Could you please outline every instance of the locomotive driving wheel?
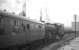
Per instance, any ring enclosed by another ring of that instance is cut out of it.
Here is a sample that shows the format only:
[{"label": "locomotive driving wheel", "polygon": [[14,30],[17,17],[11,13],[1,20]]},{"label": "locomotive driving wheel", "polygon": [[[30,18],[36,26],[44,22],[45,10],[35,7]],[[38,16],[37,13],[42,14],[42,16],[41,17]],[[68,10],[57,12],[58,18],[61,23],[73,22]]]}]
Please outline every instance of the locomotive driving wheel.
[{"label": "locomotive driving wheel", "polygon": [[57,40],[61,40],[60,36],[58,34],[56,37]]},{"label": "locomotive driving wheel", "polygon": [[47,37],[49,40],[52,39],[52,33],[48,31],[47,34],[48,37]]},{"label": "locomotive driving wheel", "polygon": [[47,42],[55,41],[56,39],[56,35],[49,31],[46,31],[46,37],[45,35],[46,41]]},{"label": "locomotive driving wheel", "polygon": [[64,35],[58,35],[57,34],[56,39],[61,40],[62,40],[63,36]]}]

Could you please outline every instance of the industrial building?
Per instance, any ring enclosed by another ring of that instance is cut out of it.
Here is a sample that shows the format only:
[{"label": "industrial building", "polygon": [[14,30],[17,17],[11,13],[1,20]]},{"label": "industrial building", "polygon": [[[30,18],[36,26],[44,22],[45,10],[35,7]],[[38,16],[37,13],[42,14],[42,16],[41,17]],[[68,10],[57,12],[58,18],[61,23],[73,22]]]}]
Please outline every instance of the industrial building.
[{"label": "industrial building", "polygon": [[77,15],[74,15],[74,21],[72,23],[72,30],[75,31],[79,31],[79,19],[78,21],[79,17],[78,19]]},{"label": "industrial building", "polygon": [[72,30],[75,31],[79,31],[79,22],[76,22],[76,25],[75,22],[72,22]]}]

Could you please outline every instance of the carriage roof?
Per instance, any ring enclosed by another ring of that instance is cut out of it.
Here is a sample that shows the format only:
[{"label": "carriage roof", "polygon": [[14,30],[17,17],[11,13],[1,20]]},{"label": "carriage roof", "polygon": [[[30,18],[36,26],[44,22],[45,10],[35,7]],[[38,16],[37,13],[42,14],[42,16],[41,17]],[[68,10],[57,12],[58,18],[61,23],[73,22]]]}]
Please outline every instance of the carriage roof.
[{"label": "carriage roof", "polygon": [[33,19],[29,19],[24,16],[22,16],[11,13],[4,11],[0,10],[0,16],[4,16],[14,18],[22,20],[30,21],[31,22],[35,22],[41,24],[45,24],[43,22],[34,20]]}]

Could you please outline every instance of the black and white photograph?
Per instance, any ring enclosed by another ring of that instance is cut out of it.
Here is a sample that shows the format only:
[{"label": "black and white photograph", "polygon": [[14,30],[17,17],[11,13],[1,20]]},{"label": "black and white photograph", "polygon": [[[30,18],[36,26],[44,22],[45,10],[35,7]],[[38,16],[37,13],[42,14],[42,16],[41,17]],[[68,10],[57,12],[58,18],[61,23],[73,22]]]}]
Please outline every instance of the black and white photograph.
[{"label": "black and white photograph", "polygon": [[79,32],[78,34],[79,30],[79,0],[0,0],[0,50],[79,50],[79,36],[78,38]]}]

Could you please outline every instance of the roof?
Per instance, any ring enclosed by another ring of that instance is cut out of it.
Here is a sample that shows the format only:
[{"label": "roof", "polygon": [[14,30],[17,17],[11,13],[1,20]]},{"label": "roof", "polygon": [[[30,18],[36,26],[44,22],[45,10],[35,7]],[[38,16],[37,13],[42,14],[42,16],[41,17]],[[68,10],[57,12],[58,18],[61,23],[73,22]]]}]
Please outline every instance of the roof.
[{"label": "roof", "polygon": [[12,17],[17,19],[21,19],[30,21],[43,24],[43,22],[34,20],[33,19],[29,19],[24,16],[20,16],[15,14],[4,11],[0,10],[0,15],[3,15],[7,17]]}]

